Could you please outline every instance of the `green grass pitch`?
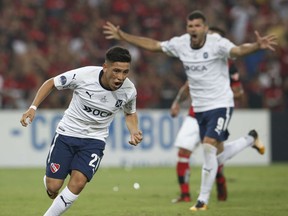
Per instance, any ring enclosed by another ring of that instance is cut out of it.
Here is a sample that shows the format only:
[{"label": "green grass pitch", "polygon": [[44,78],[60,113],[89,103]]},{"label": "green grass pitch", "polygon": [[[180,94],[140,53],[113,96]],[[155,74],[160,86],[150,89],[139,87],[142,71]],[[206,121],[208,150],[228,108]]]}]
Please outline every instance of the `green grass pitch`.
[{"label": "green grass pitch", "polygon": [[[228,200],[225,202],[220,202],[216,200],[215,186],[214,186],[209,205],[209,210],[201,212],[193,212],[189,211],[189,207],[193,205],[199,191],[201,167],[191,167],[191,177],[190,179],[193,202],[187,203],[171,204],[171,199],[178,197],[178,188],[175,170],[173,167],[143,168],[100,168],[92,180],[83,191],[79,198],[73,205],[64,215],[71,216],[186,216],[191,215],[212,216],[283,216],[288,215],[288,164],[275,164],[268,166],[247,166],[243,167],[233,166],[229,166],[225,167],[225,172],[228,182]],[[43,184],[44,169],[10,169],[0,168],[0,216],[38,216],[43,215],[52,202],[46,195]],[[132,187],[135,182],[140,183],[140,189],[137,190]]]}]

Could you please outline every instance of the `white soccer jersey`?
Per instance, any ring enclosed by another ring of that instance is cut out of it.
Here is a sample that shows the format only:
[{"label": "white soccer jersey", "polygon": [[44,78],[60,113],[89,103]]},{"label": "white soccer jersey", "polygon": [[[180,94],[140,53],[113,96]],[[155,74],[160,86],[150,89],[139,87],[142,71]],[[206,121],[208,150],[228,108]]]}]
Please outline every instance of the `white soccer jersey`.
[{"label": "white soccer jersey", "polygon": [[73,96],[69,106],[65,112],[63,117],[59,123],[56,132],[64,135],[82,138],[91,138],[106,141],[109,131],[109,127],[116,113],[122,108],[127,113],[136,113],[136,90],[134,84],[127,78],[119,89],[115,91],[110,91],[103,88],[100,83],[100,78],[103,67],[87,66],[66,72],[55,77],[54,82],[55,87],[59,90],[66,89],[73,89]]},{"label": "white soccer jersey", "polygon": [[228,65],[229,51],[236,45],[217,34],[207,34],[205,44],[200,49],[192,49],[191,46],[190,36],[188,33],[178,37],[174,37],[167,41],[161,42],[162,51],[169,55],[179,58],[183,63],[189,84],[190,94],[193,99],[192,102],[195,112],[201,112],[223,107],[234,107],[233,93],[230,87],[230,82],[229,78]]}]

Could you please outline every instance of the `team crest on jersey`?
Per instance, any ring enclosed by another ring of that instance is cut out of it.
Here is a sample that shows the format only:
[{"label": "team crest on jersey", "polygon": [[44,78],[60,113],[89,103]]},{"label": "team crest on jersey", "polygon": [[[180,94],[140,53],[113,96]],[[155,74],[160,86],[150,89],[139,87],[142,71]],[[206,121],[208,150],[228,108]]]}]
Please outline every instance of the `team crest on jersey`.
[{"label": "team crest on jersey", "polygon": [[60,164],[55,163],[51,163],[50,165],[50,169],[52,173],[56,173],[60,168]]},{"label": "team crest on jersey", "polygon": [[65,85],[67,81],[67,78],[64,76],[60,76],[60,79],[61,85]]},{"label": "team crest on jersey", "polygon": [[123,100],[117,100],[115,106],[116,107],[121,107],[123,102]]},{"label": "team crest on jersey", "polygon": [[206,59],[208,58],[208,53],[206,52],[203,53],[203,58]]}]

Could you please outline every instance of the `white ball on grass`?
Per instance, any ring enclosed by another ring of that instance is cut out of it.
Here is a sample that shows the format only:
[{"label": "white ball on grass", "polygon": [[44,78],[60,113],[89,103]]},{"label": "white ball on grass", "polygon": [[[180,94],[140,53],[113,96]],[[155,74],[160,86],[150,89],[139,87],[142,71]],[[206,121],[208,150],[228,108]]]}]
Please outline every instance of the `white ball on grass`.
[{"label": "white ball on grass", "polygon": [[134,189],[136,190],[140,189],[140,184],[136,182],[136,183],[133,184]]},{"label": "white ball on grass", "polygon": [[118,186],[114,186],[113,189],[114,192],[118,192],[119,191],[119,187]]}]

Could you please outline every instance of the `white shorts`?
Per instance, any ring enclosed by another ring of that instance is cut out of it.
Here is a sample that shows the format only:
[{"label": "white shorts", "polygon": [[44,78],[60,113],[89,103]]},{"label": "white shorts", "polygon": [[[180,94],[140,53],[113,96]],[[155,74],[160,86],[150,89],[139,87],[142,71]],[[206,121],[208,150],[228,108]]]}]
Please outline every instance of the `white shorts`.
[{"label": "white shorts", "polygon": [[192,150],[193,152],[200,142],[200,140],[199,127],[196,119],[190,116],[186,116],[180,129],[176,137],[174,145],[179,148],[183,148],[188,150],[192,152]]}]

